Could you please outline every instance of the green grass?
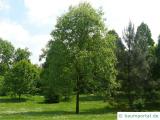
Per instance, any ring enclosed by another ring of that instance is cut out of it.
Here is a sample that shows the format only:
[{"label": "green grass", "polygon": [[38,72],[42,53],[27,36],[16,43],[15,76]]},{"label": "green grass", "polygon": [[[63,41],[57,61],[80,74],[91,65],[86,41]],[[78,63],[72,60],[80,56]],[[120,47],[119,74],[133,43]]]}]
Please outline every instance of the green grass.
[{"label": "green grass", "polygon": [[116,120],[116,111],[112,108],[107,103],[102,101],[99,97],[91,96],[87,96],[83,95],[80,99],[81,100],[80,105],[80,114],[78,115],[75,114],[75,99],[73,98],[74,99],[70,102],[63,102],[55,104],[47,104],[43,103],[44,98],[41,96],[37,96],[27,97],[27,99],[23,99],[20,103],[16,100],[11,100],[10,97],[0,97],[0,120]]}]

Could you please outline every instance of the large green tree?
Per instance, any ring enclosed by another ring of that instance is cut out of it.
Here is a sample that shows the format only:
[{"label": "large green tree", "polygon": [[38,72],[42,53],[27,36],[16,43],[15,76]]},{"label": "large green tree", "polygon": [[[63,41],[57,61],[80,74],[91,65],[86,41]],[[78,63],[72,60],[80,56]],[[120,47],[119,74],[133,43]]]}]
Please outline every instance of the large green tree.
[{"label": "large green tree", "polygon": [[[135,91],[135,99],[139,101],[138,102],[140,101],[138,108],[139,107],[140,110],[143,107],[146,100],[145,101],[145,97],[144,97],[147,92],[148,86],[149,86],[148,84],[151,79],[150,76],[150,64],[152,61],[152,57],[150,57],[150,49],[153,47],[154,43],[152,38],[151,37],[151,33],[149,28],[146,24],[142,22],[140,25],[141,26],[138,26],[135,38],[134,49],[134,53],[133,51],[134,57],[134,62],[135,60],[133,67],[134,71],[133,72],[135,81],[134,84],[136,88]],[[137,104],[137,101],[134,102]]]},{"label": "large green tree", "polygon": [[125,32],[124,33],[124,39],[126,43],[126,58],[127,62],[126,66],[127,76],[126,80],[125,77],[122,85],[125,86],[124,89],[128,97],[130,107],[133,109],[134,108],[141,110],[143,106],[144,106],[146,101],[146,97],[149,92],[146,92],[150,89],[151,73],[151,66],[153,59],[153,55],[152,57],[153,50],[152,50],[154,43],[152,38],[151,37],[151,33],[148,26],[146,24],[142,23],[141,24],[137,29],[136,34],[134,32],[134,28],[132,24],[130,22],[129,25]]},{"label": "large green tree", "polygon": [[79,101],[80,87],[82,87],[84,83],[86,84],[91,82],[95,85],[95,89],[99,90],[102,94],[106,96],[110,96],[112,90],[116,85],[115,79],[116,75],[115,64],[116,66],[115,47],[115,37],[111,35],[107,34],[107,33],[102,16],[102,12],[96,10],[92,8],[90,4],[86,3],[82,3],[74,7],[70,7],[69,12],[65,13],[65,14],[58,18],[55,28],[51,33],[52,39],[49,44],[49,47],[44,65],[43,77],[48,84],[46,84],[46,90],[48,90],[49,94],[61,94],[64,88],[63,86],[66,85],[67,89],[72,92],[74,87],[76,94],[76,113],[79,113]]},{"label": "large green tree", "polygon": [[[154,41],[153,41],[151,32],[147,24],[146,24],[142,22],[140,25],[139,27],[138,25],[136,36],[136,46],[137,50],[136,54],[137,58],[135,64],[133,65],[136,65],[138,69],[137,72],[138,72],[138,76],[137,76],[139,84],[137,84],[137,91],[140,91],[138,92],[137,93],[138,99],[140,98],[143,102],[143,103],[147,108],[147,104],[150,103],[152,103],[156,101],[156,97],[157,95],[156,90],[157,92],[158,81],[154,78],[155,76],[154,72],[153,72],[156,67],[156,48],[154,45]],[[139,69],[138,67],[139,65]],[[142,89],[139,89],[140,88]]]},{"label": "large green tree", "polygon": [[134,93],[135,86],[134,88],[134,80],[133,76],[134,76],[132,73],[132,67],[134,63],[133,58],[133,51],[134,47],[135,35],[134,26],[130,21],[128,27],[124,30],[123,37],[124,41],[126,45],[126,60],[125,69],[124,69],[126,73],[126,77],[124,79],[122,85],[124,86],[122,86],[124,91],[125,91],[126,94],[128,99],[128,103],[131,108],[133,105],[134,97],[133,93]]}]

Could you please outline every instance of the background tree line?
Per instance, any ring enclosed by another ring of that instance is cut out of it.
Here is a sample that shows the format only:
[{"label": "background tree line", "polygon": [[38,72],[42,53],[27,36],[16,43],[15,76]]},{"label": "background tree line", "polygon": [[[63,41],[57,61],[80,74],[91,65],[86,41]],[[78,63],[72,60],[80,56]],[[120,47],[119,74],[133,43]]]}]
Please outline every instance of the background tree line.
[{"label": "background tree line", "polygon": [[39,77],[41,69],[40,68],[38,65],[34,65],[31,63],[29,58],[31,54],[27,48],[23,49],[20,48],[16,49],[14,47],[11,43],[5,40],[1,39],[0,40],[0,95],[8,95],[8,94],[14,97],[18,96],[20,101],[21,94],[32,94],[38,92],[38,86],[40,79]]},{"label": "background tree line", "polygon": [[158,101],[160,100],[160,72],[160,37],[158,37],[158,44],[155,44],[152,38],[151,31],[148,26],[148,25],[143,22],[139,25],[135,32],[134,26],[130,21],[128,26],[124,29],[122,38],[117,34],[115,30],[108,30],[105,25],[105,21],[103,17],[103,11],[94,9],[89,3],[82,3],[77,6],[71,6],[68,11],[57,19],[57,23],[51,34],[52,39],[48,43],[42,54],[39,58],[45,60],[41,67],[31,64],[29,57],[31,54],[28,50],[19,48],[15,50],[15,49],[11,43],[4,40],[0,39],[0,94],[5,95],[9,94],[13,96],[18,96],[20,100],[21,94],[41,94],[45,96],[46,102],[59,102],[62,100],[70,100],[71,96],[76,94],[76,113],[79,113],[79,94],[93,94],[101,96],[104,101],[110,101],[111,104],[121,109],[140,111],[145,107],[159,105]]}]

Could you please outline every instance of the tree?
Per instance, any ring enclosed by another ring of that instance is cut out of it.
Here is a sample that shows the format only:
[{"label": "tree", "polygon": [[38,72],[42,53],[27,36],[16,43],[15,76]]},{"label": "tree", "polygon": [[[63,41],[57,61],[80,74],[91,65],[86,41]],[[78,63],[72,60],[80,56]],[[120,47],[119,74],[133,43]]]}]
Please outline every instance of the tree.
[{"label": "tree", "polygon": [[[70,64],[68,52],[64,45],[59,41],[54,41],[50,47],[50,49],[48,52],[45,64],[44,63],[42,73],[41,75],[43,79],[44,79],[42,84],[44,84],[44,94],[47,102],[55,102],[55,103],[59,102],[60,98],[60,97],[63,93],[66,97],[69,97],[70,93],[70,90],[74,88],[73,87],[71,84],[72,76],[71,77],[71,72],[72,72],[70,67],[72,67],[72,64]],[[49,48],[49,45],[48,46]]]},{"label": "tree", "polygon": [[150,65],[151,67],[151,74],[150,78],[151,78],[149,82],[149,88],[146,92],[148,93],[148,98],[147,100],[153,103],[156,103],[155,105],[158,103],[156,102],[160,99],[159,97],[160,91],[159,87],[160,83],[160,36],[158,36],[158,43],[157,45],[152,47],[152,50],[150,47],[150,56],[152,59],[152,61]]},{"label": "tree", "polygon": [[[150,47],[154,45],[154,42],[152,38],[151,32],[148,26],[148,25],[143,22],[138,26],[136,35],[136,39],[143,39],[139,37],[144,37],[145,44],[147,44],[147,47]],[[143,44],[144,43],[140,44],[143,45]],[[142,46],[141,46],[142,48],[144,47]],[[145,48],[145,45],[144,46]]]},{"label": "tree", "polygon": [[125,57],[126,59],[125,54],[125,46],[122,41],[123,40],[119,37],[118,32],[117,34],[115,30],[111,30],[107,33],[112,35],[115,36],[116,40],[115,39],[116,45],[115,43],[116,47],[116,53],[117,63],[116,67],[118,72],[117,77],[118,80],[123,80],[125,75],[123,74],[126,74],[124,71],[126,61]]},{"label": "tree", "polygon": [[135,41],[136,45],[136,51],[135,53],[136,57],[135,61],[137,61],[133,64],[137,67],[137,87],[138,96],[137,99],[141,99],[143,101],[142,103],[143,107],[145,105],[147,105],[147,103],[155,100],[154,95],[155,97],[154,87],[153,83],[154,85],[156,83],[154,79],[153,78],[152,72],[154,67],[155,61],[155,51],[154,42],[152,38],[150,29],[149,29],[148,25],[142,22],[138,27],[137,29]]},{"label": "tree", "polygon": [[123,85],[126,86],[125,89],[126,92],[128,97],[130,108],[134,108],[140,110],[141,110],[144,105],[145,105],[146,99],[146,91],[150,88],[149,81],[151,78],[151,69],[152,57],[151,51],[154,43],[152,38],[151,37],[151,33],[147,25],[143,23],[139,26],[138,26],[136,34],[134,32],[134,28],[132,24],[130,22],[129,25],[124,35],[124,39],[126,43],[126,48],[127,48],[126,52],[127,56],[127,62],[126,66],[127,74],[127,79],[124,79]]},{"label": "tree", "polygon": [[0,38],[0,75],[4,75],[7,70],[9,69],[9,65],[11,64],[14,52],[14,48],[12,44],[9,42]]},{"label": "tree", "polygon": [[6,93],[4,89],[4,76],[1,76],[0,74],[0,96],[6,95]]},{"label": "tree", "polygon": [[102,18],[102,11],[97,11],[91,7],[89,3],[83,3],[74,7],[70,7],[69,12],[59,17],[56,25],[54,30],[52,31],[51,35],[53,39],[50,42],[49,49],[47,53],[46,61],[44,65],[43,77],[46,82],[46,87],[50,93],[47,94],[61,94],[61,91],[63,91],[63,83],[67,84],[67,88],[68,87],[72,89],[68,90],[72,92],[75,87],[76,97],[76,113],[79,114],[79,99],[80,89],[84,82],[84,80],[86,84],[91,82],[95,83],[97,90],[101,90],[103,94],[110,96],[111,92],[114,88],[116,84],[115,79],[116,73],[115,66],[116,62],[115,51],[115,37],[111,35],[107,34],[106,28],[105,28],[103,19]]},{"label": "tree", "polygon": [[158,43],[156,47],[155,48],[155,52],[156,62],[154,66],[153,73],[153,78],[156,79],[160,78],[160,36],[158,36]]},{"label": "tree", "polygon": [[23,49],[19,48],[15,51],[14,56],[14,62],[18,62],[22,60],[28,60],[29,62],[29,58],[31,54],[31,52],[29,52],[29,50],[27,48]]},{"label": "tree", "polygon": [[38,72],[36,67],[29,62],[25,60],[22,60],[14,64],[10,71],[5,75],[5,79],[4,83],[8,92],[9,92],[13,95],[15,96],[18,95],[19,99],[19,101],[22,94],[26,94],[31,93],[34,87],[34,79],[35,81],[38,77]]},{"label": "tree", "polygon": [[0,38],[0,92],[1,90],[0,94],[2,95],[6,95],[6,92],[4,86],[4,76],[8,71],[10,69],[10,65],[12,64],[13,55],[14,53],[14,49],[13,45],[9,42]]},{"label": "tree", "polygon": [[133,51],[132,53],[134,46],[135,34],[134,30],[134,26],[130,21],[128,27],[124,30],[123,37],[124,41],[126,44],[126,69],[125,69],[127,74],[126,79],[124,79],[123,83],[122,83],[124,87],[124,90],[128,98],[128,102],[130,107],[132,107],[134,99],[133,92],[134,89],[133,86],[134,88],[133,83],[134,85],[133,78],[132,71],[131,71],[133,63]]},{"label": "tree", "polygon": [[[148,24],[141,23],[140,26],[138,26],[135,38],[134,53],[134,61],[135,59],[134,66],[133,64],[134,69],[133,73],[135,78],[135,84],[136,88],[135,90],[136,94],[136,98],[135,99],[139,101],[140,101],[139,106],[138,106],[140,110],[143,106],[144,106],[146,101],[144,97],[147,91],[149,84],[148,85],[150,78],[150,62],[152,61],[152,57],[150,57],[150,50],[154,44],[153,39],[151,37],[151,33],[147,25]],[[137,104],[136,100],[135,102]]]},{"label": "tree", "polygon": [[[125,80],[127,76],[126,73],[126,64],[127,62],[126,57],[126,53],[125,49],[126,49],[124,44],[123,44],[122,40],[116,32],[115,30],[112,30],[108,31],[108,34],[114,35],[116,39],[115,41],[116,43],[115,42],[116,47],[116,51],[117,65],[116,63],[117,74],[116,78],[118,85],[116,90],[115,91],[113,96],[114,100],[114,104],[118,103],[117,104],[118,106],[116,107],[121,106],[121,100],[123,99],[121,99],[124,95],[125,92],[123,88],[125,88],[124,84],[123,86],[124,80],[124,78]],[[112,100],[111,104],[113,102]]]}]

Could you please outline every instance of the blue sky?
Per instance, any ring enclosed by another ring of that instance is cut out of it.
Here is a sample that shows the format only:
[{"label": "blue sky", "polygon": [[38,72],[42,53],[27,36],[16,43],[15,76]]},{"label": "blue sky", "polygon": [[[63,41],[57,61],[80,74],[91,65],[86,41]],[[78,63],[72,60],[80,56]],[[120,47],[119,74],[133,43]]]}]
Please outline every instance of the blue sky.
[{"label": "blue sky", "polygon": [[104,17],[107,18],[106,25],[108,29],[114,29],[118,32],[120,36],[122,36],[122,32],[124,28],[128,25],[129,19],[134,23],[136,28],[141,22],[147,23],[152,32],[152,36],[155,41],[157,41],[157,38],[160,33],[160,16],[158,13],[160,10],[159,4],[159,0],[57,0],[4,0],[0,0],[0,37],[9,41],[17,48],[19,47],[23,48],[27,47],[32,53],[31,59],[33,63],[39,63],[38,59],[41,53],[41,49],[44,48],[50,38],[50,33],[54,28],[55,23],[56,25],[56,18],[67,11],[70,5],[76,5],[82,2],[87,1],[91,3],[93,7],[97,9],[100,7],[102,7],[105,14]]}]

